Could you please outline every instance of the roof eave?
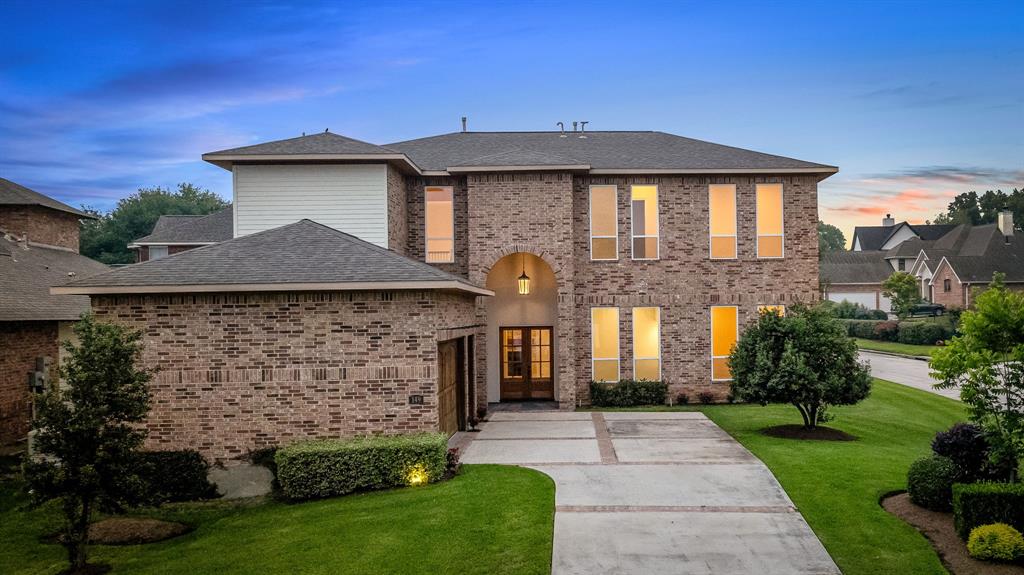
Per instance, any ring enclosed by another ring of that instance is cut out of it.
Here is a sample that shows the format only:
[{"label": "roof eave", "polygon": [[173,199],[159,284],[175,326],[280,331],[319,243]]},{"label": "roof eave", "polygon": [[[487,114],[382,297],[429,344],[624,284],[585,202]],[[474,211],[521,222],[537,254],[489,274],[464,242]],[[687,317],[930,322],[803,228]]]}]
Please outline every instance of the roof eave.
[{"label": "roof eave", "polygon": [[831,175],[839,171],[838,167],[827,166],[819,167],[789,168],[718,168],[698,169],[676,168],[605,168],[591,169],[590,173],[596,175],[634,174],[827,174]]},{"label": "roof eave", "polygon": [[49,288],[52,295],[109,295],[185,293],[265,292],[326,291],[378,291],[423,290],[457,291],[483,296],[493,296],[495,292],[468,283],[451,280],[436,281],[353,282],[303,283],[199,284],[120,286],[57,286]]},{"label": "roof eave", "polygon": [[510,166],[494,165],[496,166],[451,166],[446,169],[449,174],[466,173],[495,172],[548,171],[577,171],[584,172],[590,170],[590,165],[567,164],[565,165],[532,165]]},{"label": "roof eave", "polygon": [[136,241],[126,245],[130,250],[144,246],[201,246],[212,245],[221,242],[191,242],[169,241]]},{"label": "roof eave", "polygon": [[341,162],[395,162],[403,166],[408,170],[422,176],[423,171],[404,154],[397,153],[389,154],[224,154],[215,152],[201,155],[203,160],[226,170],[231,171],[234,164],[241,162],[254,164],[267,163]]}]

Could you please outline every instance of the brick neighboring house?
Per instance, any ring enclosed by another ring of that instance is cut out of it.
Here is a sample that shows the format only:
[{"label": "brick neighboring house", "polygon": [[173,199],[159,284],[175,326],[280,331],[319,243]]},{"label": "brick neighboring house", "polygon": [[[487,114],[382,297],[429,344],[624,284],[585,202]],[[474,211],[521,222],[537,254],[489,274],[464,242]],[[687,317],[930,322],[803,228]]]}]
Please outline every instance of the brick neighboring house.
[{"label": "brick neighboring house", "polygon": [[857,227],[854,232],[853,251],[826,254],[822,259],[820,271],[825,298],[835,301],[846,300],[862,304],[871,309],[891,310],[888,299],[881,295],[881,285],[894,271],[904,271],[918,278],[921,298],[951,308],[966,308],[970,306],[972,288],[983,288],[989,284],[994,273],[1003,272],[1009,289],[1024,289],[1024,237],[1015,229],[1011,211],[1004,211],[999,214],[997,223],[982,225],[930,225],[892,224],[889,215],[884,223],[890,224],[877,227]]},{"label": "brick neighboring house", "polygon": [[[489,402],[553,399],[562,410],[588,404],[590,380],[653,379],[668,382],[671,396],[707,392],[722,400],[729,393],[727,357],[741,327],[765,308],[818,299],[817,184],[838,168],[656,132],[554,132],[460,132],[379,146],[328,132],[211,153],[203,158],[233,173],[233,239],[66,284],[53,292],[92,296],[96,314],[146,329],[147,359],[161,366],[151,423],[152,441],[166,447],[197,445],[219,460],[300,437],[432,429],[454,432]],[[329,228],[350,234],[363,242],[317,239]],[[385,259],[397,274],[383,279],[372,276]]]},{"label": "brick neighboring house", "polygon": [[55,377],[60,354],[59,341],[69,336],[69,324],[89,309],[89,298],[85,296],[51,295],[50,286],[68,281],[70,276],[84,276],[106,270],[106,266],[78,254],[79,220],[92,216],[8,180],[0,179],[0,446],[23,439],[28,431],[31,413],[28,374],[37,370],[37,358],[50,358],[51,377]]},{"label": "brick neighboring house", "polygon": [[136,263],[175,254],[191,249],[224,241],[233,238],[233,209],[229,207],[207,215],[163,215],[159,217],[150,234],[133,241],[127,247],[136,253]]}]

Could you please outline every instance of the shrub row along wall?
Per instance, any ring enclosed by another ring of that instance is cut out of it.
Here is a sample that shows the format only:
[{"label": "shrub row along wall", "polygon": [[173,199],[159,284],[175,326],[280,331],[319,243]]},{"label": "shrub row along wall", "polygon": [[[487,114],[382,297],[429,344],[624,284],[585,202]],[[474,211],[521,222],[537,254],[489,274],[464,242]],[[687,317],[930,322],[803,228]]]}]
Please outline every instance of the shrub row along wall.
[{"label": "shrub row along wall", "polygon": [[953,336],[953,330],[946,324],[933,321],[885,321],[842,319],[850,336],[859,338],[898,342],[908,344],[932,345],[938,342],[947,340]]}]

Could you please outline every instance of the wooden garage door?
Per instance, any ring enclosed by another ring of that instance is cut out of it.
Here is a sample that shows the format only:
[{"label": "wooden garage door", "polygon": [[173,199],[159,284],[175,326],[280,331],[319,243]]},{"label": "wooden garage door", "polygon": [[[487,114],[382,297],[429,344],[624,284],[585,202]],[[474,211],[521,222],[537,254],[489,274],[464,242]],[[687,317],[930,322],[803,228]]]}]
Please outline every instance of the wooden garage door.
[{"label": "wooden garage door", "polygon": [[458,403],[457,350],[456,341],[441,342],[438,346],[438,392],[439,430],[451,436],[458,431]]}]

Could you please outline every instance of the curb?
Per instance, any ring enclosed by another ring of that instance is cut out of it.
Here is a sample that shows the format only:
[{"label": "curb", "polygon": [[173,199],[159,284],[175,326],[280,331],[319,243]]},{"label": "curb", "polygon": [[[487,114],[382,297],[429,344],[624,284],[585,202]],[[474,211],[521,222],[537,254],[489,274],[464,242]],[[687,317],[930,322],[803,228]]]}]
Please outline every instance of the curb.
[{"label": "curb", "polygon": [[858,352],[861,353],[876,354],[915,360],[927,362],[930,361],[931,357],[927,356],[909,355],[892,352],[881,351],[858,348]]}]

